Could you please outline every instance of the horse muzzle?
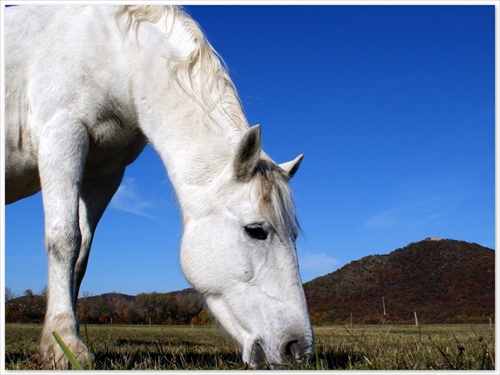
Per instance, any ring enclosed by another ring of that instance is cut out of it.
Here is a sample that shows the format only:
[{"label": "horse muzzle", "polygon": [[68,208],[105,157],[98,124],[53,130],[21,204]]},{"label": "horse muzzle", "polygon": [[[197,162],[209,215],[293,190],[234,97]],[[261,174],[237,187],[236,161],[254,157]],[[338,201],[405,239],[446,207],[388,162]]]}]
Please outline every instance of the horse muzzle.
[{"label": "horse muzzle", "polygon": [[250,355],[249,364],[250,367],[257,370],[266,369],[284,370],[294,361],[300,364],[306,364],[312,362],[314,358],[314,348],[311,343],[303,342],[300,340],[293,340],[286,343],[283,346],[280,353],[281,360],[280,362],[269,360],[263,346],[259,340],[257,340],[253,343]]}]

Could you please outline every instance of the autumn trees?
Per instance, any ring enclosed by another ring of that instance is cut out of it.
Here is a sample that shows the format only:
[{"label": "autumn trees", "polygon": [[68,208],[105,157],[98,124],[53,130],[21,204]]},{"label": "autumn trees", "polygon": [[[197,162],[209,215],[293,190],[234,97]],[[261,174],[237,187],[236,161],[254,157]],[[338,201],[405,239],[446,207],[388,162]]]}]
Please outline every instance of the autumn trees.
[{"label": "autumn trees", "polygon": [[[191,290],[186,290],[181,292],[163,293],[142,293],[134,297],[117,293],[110,293],[98,296],[92,296],[87,292],[78,300],[77,315],[80,323],[99,324],[210,324],[211,322],[208,312],[204,308],[203,303],[198,294]],[[36,295],[31,291],[22,297],[14,298],[13,294],[9,291],[6,301],[6,322],[40,323],[44,320],[45,308],[45,296]]]}]

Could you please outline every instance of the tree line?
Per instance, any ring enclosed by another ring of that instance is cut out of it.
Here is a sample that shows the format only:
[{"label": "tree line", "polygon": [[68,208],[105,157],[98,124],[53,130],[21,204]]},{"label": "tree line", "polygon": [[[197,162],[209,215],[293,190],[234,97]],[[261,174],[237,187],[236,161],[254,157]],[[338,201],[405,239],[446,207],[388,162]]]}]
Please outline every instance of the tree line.
[{"label": "tree line", "polygon": [[[165,293],[142,293],[136,296],[129,296],[117,293],[110,293],[98,296],[92,296],[87,292],[79,299],[76,314],[80,323],[87,324],[193,324],[201,325],[211,324],[211,319],[199,295],[191,289],[179,292]],[[7,323],[43,323],[46,309],[46,297],[44,292],[38,295],[29,290],[25,291],[24,295],[16,298],[8,288],[6,288],[6,298],[5,315]]]}]

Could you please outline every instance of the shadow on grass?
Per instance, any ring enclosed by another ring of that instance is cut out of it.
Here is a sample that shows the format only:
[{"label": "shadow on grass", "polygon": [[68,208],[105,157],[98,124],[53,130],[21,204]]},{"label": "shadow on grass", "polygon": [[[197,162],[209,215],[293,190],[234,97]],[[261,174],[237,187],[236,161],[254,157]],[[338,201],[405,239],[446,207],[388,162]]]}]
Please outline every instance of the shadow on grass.
[{"label": "shadow on grass", "polygon": [[241,357],[233,353],[218,353],[213,355],[202,353],[185,352],[181,353],[153,353],[145,351],[130,356],[115,354],[95,354],[94,367],[97,370],[101,369],[104,370],[115,369],[119,370],[126,369],[151,370],[240,370],[245,368],[241,361]]},{"label": "shadow on grass", "polygon": [[[133,354],[125,355],[103,351],[95,353],[95,359],[94,363],[95,369],[124,369],[125,367],[139,369],[186,370],[242,370],[246,368],[238,351],[234,350],[222,351],[218,350],[208,354],[205,348],[199,352],[185,349],[179,349],[179,345],[193,348],[200,344],[186,340],[174,340],[167,343],[158,341],[154,342],[147,340],[135,340],[117,339],[117,345],[124,347],[137,344],[142,347]],[[363,353],[356,352],[346,347],[334,348],[326,348],[320,345],[317,350],[319,364],[315,360],[307,365],[292,363],[287,368],[291,370],[343,370],[351,368],[358,362],[363,362],[365,357]],[[130,349],[125,351],[130,353]]]},{"label": "shadow on grass", "polygon": [[319,365],[317,362],[314,366],[315,369],[322,370],[346,370],[352,368],[356,363],[364,361],[365,357],[363,353],[357,352],[345,347],[341,347],[336,349],[324,348],[323,346],[319,346],[317,350],[318,354],[317,360],[319,360]]}]

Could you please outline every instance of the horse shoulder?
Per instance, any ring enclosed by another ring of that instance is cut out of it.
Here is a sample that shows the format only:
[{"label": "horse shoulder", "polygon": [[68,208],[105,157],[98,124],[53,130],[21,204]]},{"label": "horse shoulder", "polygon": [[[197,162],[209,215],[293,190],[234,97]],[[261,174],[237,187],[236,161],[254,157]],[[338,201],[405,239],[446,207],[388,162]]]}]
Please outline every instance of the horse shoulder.
[{"label": "horse shoulder", "polygon": [[139,155],[145,144],[145,138],[137,128],[137,118],[129,88],[128,49],[123,47],[125,42],[113,16],[116,7],[82,7],[78,6],[60,7],[36,7],[25,6],[6,9],[6,187],[7,203],[35,193],[40,189],[37,171],[37,154],[39,138],[44,136],[44,129],[53,117],[62,111],[69,111],[87,128],[90,148],[86,174],[93,177],[109,173],[130,163]]}]

